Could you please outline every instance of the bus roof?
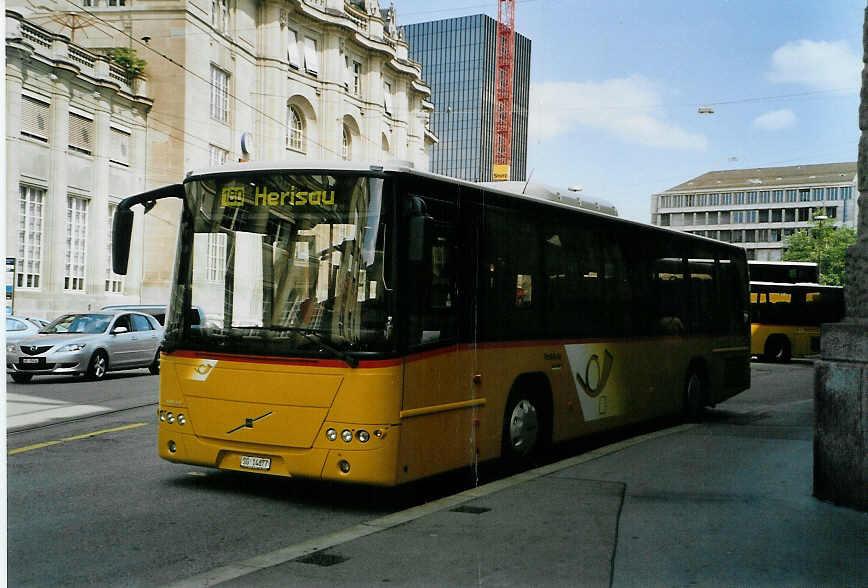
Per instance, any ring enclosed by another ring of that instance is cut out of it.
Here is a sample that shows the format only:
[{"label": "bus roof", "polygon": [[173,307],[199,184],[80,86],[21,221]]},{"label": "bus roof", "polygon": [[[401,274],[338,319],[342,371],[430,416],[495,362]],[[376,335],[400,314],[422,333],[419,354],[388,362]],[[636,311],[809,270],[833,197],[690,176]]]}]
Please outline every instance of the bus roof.
[{"label": "bus roof", "polygon": [[843,289],[844,286],[826,285],[808,282],[798,282],[794,283],[788,282],[778,282],[756,281],[751,280],[750,283],[751,286],[757,285],[758,286],[770,286],[783,288],[798,287],[805,287],[827,289]]},{"label": "bus roof", "polygon": [[[517,182],[492,182],[476,183],[447,176],[418,170],[408,161],[389,161],[381,164],[356,161],[332,160],[311,160],[289,161],[258,161],[228,164],[216,167],[190,170],[186,176],[184,182],[201,180],[207,177],[233,174],[265,172],[320,173],[338,172],[366,174],[375,173],[402,173],[492,192],[513,198],[532,201],[549,206],[567,209],[606,218],[613,222],[617,222],[657,231],[676,234],[685,239],[703,241],[714,247],[734,249],[743,253],[744,249],[736,245],[666,227],[659,226],[618,217],[614,206],[602,200],[596,201],[590,200],[591,206],[583,206],[565,202],[558,198],[546,198],[539,195],[524,194],[508,185]],[[600,210],[607,206],[615,212]],[[537,183],[549,190],[556,190]]]},{"label": "bus roof", "polygon": [[818,263],[814,262],[784,261],[776,261],[754,260],[749,260],[748,263],[752,265],[763,265],[786,266],[793,266],[816,267]]}]

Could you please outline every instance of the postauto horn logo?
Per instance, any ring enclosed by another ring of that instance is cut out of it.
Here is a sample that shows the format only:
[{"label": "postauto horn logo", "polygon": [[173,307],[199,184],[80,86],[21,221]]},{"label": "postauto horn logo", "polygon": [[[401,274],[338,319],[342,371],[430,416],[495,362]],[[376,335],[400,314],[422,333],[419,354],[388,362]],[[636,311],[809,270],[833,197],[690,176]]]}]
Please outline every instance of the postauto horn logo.
[{"label": "postauto horn logo", "polygon": [[583,379],[581,372],[576,373],[577,380],[586,394],[592,398],[598,396],[605,388],[610,375],[613,361],[613,355],[607,350],[605,350],[602,368],[597,354],[591,355],[587,362]]}]

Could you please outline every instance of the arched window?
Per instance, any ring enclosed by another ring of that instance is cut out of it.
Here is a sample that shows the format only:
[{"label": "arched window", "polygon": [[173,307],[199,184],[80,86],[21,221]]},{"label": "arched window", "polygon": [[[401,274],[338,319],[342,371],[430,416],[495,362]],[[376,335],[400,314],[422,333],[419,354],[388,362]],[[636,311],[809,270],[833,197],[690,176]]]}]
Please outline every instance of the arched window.
[{"label": "arched window", "polygon": [[350,160],[352,155],[351,151],[352,143],[352,138],[351,133],[347,125],[345,123],[342,128],[343,129],[342,146],[342,158],[345,160]]},{"label": "arched window", "polygon": [[287,148],[301,152],[306,152],[304,129],[304,120],[299,110],[294,106],[289,106],[287,110],[287,129],[286,144]]}]

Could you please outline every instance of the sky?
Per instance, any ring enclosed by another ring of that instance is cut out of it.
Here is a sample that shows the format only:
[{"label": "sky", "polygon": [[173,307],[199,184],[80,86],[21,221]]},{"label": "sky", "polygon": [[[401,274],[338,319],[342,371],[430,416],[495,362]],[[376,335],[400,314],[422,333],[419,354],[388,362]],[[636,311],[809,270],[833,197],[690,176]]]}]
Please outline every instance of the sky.
[{"label": "sky", "polygon": [[[616,205],[622,218],[650,222],[650,196],[709,171],[852,161],[857,161],[859,92],[862,63],[862,28],[866,3],[853,0],[708,0],[701,2],[658,0],[516,0],[516,30],[532,40],[528,170],[532,181],[560,187],[579,185],[587,197],[599,197]],[[484,13],[497,17],[497,0],[395,0],[399,25]],[[699,106],[711,106],[714,114],[699,114]]]}]

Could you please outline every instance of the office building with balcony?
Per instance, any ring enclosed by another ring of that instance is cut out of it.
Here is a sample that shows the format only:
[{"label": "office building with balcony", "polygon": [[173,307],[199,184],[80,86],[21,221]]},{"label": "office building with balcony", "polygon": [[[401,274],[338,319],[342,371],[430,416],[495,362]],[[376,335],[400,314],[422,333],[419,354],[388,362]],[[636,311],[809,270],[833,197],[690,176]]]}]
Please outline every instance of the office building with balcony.
[{"label": "office building with balcony", "polygon": [[[430,86],[435,110],[431,118],[431,128],[440,140],[430,151],[430,169],[434,172],[470,181],[491,181],[493,177],[496,44],[497,22],[488,15],[476,15],[407,25],[403,27],[411,59],[422,64],[424,81]],[[527,172],[527,149],[531,46],[529,39],[515,32],[512,135],[510,180],[525,180]]]},{"label": "office building with balcony", "polygon": [[817,215],[823,215],[837,226],[856,227],[857,203],[856,162],[718,171],[706,173],[651,197],[651,220],[653,224],[741,245],[747,250],[748,259],[774,261],[781,260],[789,235],[815,225]]}]

